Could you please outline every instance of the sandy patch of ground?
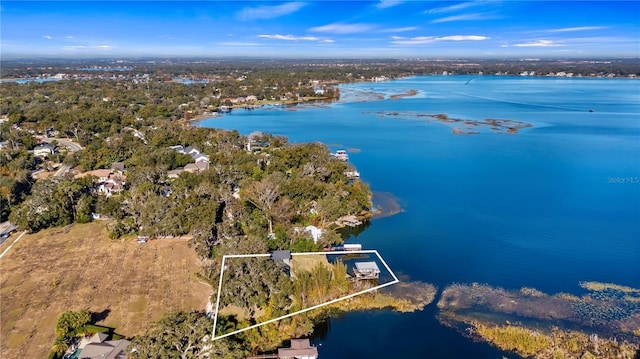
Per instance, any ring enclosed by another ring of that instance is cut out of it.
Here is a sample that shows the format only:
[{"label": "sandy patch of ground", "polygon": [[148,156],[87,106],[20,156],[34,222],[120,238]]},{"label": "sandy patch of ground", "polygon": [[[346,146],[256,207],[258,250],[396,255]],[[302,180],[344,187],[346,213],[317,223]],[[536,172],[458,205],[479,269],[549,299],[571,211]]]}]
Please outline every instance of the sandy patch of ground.
[{"label": "sandy patch of ground", "polygon": [[211,287],[198,281],[196,274],[198,270],[196,253],[188,247],[186,240],[157,240],[138,245],[135,241],[108,240],[105,222],[81,225],[75,225],[64,230],[58,228],[24,236],[0,261],[0,335],[2,342],[0,358],[45,358],[53,343],[55,322],[60,314],[67,310],[76,310],[87,307],[92,312],[102,314],[99,324],[116,328],[117,333],[130,337],[143,333],[151,323],[161,318],[165,313],[176,310],[204,310],[211,292]]}]

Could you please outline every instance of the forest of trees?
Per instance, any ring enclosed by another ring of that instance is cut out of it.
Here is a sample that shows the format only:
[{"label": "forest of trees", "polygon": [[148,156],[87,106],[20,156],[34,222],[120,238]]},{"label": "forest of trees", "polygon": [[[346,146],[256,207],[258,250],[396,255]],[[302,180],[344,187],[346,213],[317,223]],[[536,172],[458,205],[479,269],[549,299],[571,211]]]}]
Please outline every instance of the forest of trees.
[{"label": "forest of trees", "polygon": [[[0,113],[5,119],[0,125],[0,140],[7,144],[0,154],[0,200],[3,221],[10,220],[22,230],[36,232],[47,228],[92,221],[97,214],[107,222],[111,238],[140,235],[156,238],[189,235],[191,245],[200,257],[202,279],[211,282],[220,274],[220,257],[225,254],[262,253],[279,249],[298,251],[319,250],[324,246],[341,242],[341,237],[330,225],[342,215],[356,215],[367,219],[371,214],[371,191],[365,183],[347,177],[349,165],[332,157],[327,146],[320,143],[290,144],[285,137],[261,134],[262,151],[246,151],[247,137],[237,132],[193,127],[183,121],[184,109],[179,105],[198,103],[221,89],[210,84],[185,85],[172,82],[133,83],[104,80],[65,81],[43,83],[7,83],[0,87]],[[311,317],[288,320],[278,326],[251,331],[239,339],[218,341],[203,348],[202,339],[209,320],[201,313],[173,313],[137,340],[137,357],[197,357],[199,351],[215,352],[227,357],[239,357],[244,353],[272,348],[288,336],[308,334],[314,326]],[[313,295],[300,290],[304,285],[294,283],[277,268],[266,265],[259,267],[243,267],[242,272],[256,274],[263,282],[231,286],[225,296],[265,310],[279,312],[312,300]],[[115,162],[125,164],[126,184],[123,193],[107,196],[96,191],[95,177],[78,175],[87,171],[110,168]],[[30,152],[51,130],[83,147],[77,151],[66,151],[59,145],[60,152],[44,160]],[[192,158],[169,147],[174,145],[192,146],[210,158],[208,168],[197,173],[183,172],[175,178],[169,178],[169,171],[185,166]],[[316,244],[307,233],[295,229],[311,224],[327,229]],[[36,179],[36,173],[68,165],[70,172]],[[290,82],[266,71],[261,81],[285,84]],[[232,318],[220,318],[229,328],[250,324],[233,322]],[[56,344],[57,350],[69,339],[65,333]]]}]

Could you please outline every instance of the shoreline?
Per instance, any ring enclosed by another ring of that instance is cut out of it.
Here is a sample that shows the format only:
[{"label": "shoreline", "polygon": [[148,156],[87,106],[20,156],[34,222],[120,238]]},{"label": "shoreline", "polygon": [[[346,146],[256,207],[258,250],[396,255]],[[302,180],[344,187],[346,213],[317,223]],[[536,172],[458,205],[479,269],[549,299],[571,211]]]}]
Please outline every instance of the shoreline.
[{"label": "shoreline", "polygon": [[306,105],[312,105],[319,101],[330,101],[330,103],[335,102],[335,99],[324,97],[309,97],[301,100],[285,100],[279,101],[271,100],[259,103],[236,105],[227,106],[230,111],[224,112],[220,112],[220,106],[214,111],[208,111],[198,114],[187,120],[183,118],[182,121],[185,121],[191,124],[205,120],[214,118],[223,117],[223,114],[237,109],[252,110],[263,110],[266,108],[283,108],[291,106]]},{"label": "shoreline", "polygon": [[[274,107],[278,108],[283,107],[303,105],[313,105],[319,102],[324,102],[328,105],[341,102],[345,103],[366,102],[389,100],[396,100],[409,97],[414,97],[421,92],[415,89],[409,89],[401,93],[393,94],[388,94],[372,91],[358,91],[362,96],[356,95],[354,99],[346,100],[341,97],[335,98],[321,96],[315,97],[306,97],[300,100],[263,100],[259,103],[254,103],[226,106],[231,110],[239,109],[252,110],[259,110],[268,107]],[[187,120],[183,120],[192,125],[197,125],[197,123],[208,119],[223,117],[219,109],[220,105],[214,112],[205,112],[198,114]],[[339,83],[331,84],[337,87],[353,84],[376,83],[372,81],[358,81],[351,83]],[[396,78],[392,78],[383,82],[390,82],[424,75],[413,75]],[[370,95],[368,98],[366,94]]]}]

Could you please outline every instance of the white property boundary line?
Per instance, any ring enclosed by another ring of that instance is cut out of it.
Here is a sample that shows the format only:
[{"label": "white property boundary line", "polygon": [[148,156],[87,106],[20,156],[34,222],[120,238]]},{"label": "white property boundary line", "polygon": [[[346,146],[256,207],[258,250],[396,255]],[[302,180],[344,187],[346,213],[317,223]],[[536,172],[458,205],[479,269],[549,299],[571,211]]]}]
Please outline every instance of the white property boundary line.
[{"label": "white property boundary line", "polygon": [[214,321],[211,341],[223,338],[264,325],[299,314],[325,306],[369,292],[398,283],[400,281],[384,260],[376,250],[361,250],[359,251],[342,251],[320,252],[311,252],[291,253],[292,256],[303,255],[311,255],[354,254],[375,254],[382,263],[393,278],[393,281],[384,284],[342,297],[292,313],[288,314],[260,323],[216,337],[216,331],[217,319],[220,301],[221,289],[226,258],[247,258],[270,257],[272,254],[227,255],[223,256],[220,276],[215,310],[214,315]]}]

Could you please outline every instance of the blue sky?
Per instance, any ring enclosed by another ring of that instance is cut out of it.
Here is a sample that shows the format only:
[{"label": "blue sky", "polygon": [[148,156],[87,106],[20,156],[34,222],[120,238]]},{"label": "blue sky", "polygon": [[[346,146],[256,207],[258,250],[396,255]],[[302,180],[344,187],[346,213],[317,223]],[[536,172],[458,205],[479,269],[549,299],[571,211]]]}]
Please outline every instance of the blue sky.
[{"label": "blue sky", "polygon": [[0,4],[0,49],[2,58],[47,56],[52,57],[235,56],[328,58],[332,57],[385,58],[419,57],[424,58],[477,57],[502,58],[556,57],[563,58],[588,57],[640,57],[640,1],[527,1],[505,0],[443,1],[434,0],[322,1],[283,2],[279,1],[78,1],[54,1],[44,2],[3,0]]}]

